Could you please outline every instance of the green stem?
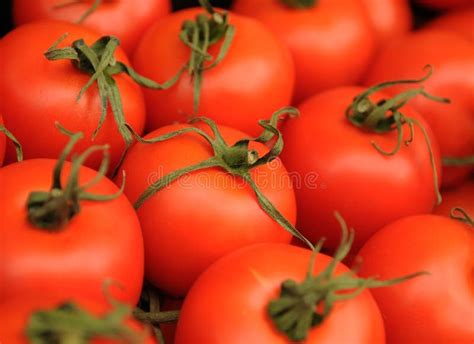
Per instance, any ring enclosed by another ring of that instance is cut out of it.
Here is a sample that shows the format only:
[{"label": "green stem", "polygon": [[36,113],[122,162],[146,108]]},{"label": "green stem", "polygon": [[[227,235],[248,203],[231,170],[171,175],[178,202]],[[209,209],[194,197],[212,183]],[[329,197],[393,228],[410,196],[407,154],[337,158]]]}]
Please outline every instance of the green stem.
[{"label": "green stem", "polygon": [[[78,24],[82,24],[91,14],[95,12],[102,2],[102,0],[95,0],[92,5],[88,8],[86,12],[83,13],[80,17],[75,23]],[[84,2],[81,0],[74,0],[70,1],[64,2],[54,5],[53,9],[58,9],[62,8],[81,3]]]},{"label": "green stem", "polygon": [[[57,231],[62,229],[80,210],[80,202],[84,200],[100,202],[109,201],[119,197],[123,190],[124,183],[118,193],[110,195],[100,195],[87,192],[86,189],[91,187],[101,181],[107,171],[109,158],[108,157],[108,146],[92,146],[87,149],[81,154],[73,158],[71,165],[71,170],[65,187],[62,186],[61,179],[62,172],[65,162],[78,140],[83,137],[82,133],[73,134],[56,123],[56,125],[63,134],[68,135],[70,139],[60,156],[53,170],[52,185],[50,191],[34,191],[29,194],[27,202],[28,216],[29,220],[35,227],[52,231]],[[96,151],[102,151],[104,155],[99,168],[95,177],[87,183],[81,187],[78,182],[80,169],[87,158]]]},{"label": "green stem", "polygon": [[17,157],[17,161],[22,161],[23,159],[23,154],[22,147],[20,143],[16,138],[4,125],[0,124],[0,133],[2,133],[14,144],[16,152]]},{"label": "green stem", "polygon": [[469,166],[474,166],[474,154],[473,156],[461,157],[462,158],[448,157],[444,157],[442,160],[444,166],[454,166],[458,167]]},{"label": "green stem", "polygon": [[171,311],[149,312],[145,312],[138,308],[133,311],[134,317],[140,321],[148,323],[154,326],[158,326],[163,323],[176,322],[178,319],[180,311],[179,310]]},{"label": "green stem", "polygon": [[474,227],[474,220],[463,208],[459,207],[455,207],[451,209],[450,215],[452,219],[458,220],[467,224],[473,227]]},{"label": "green stem", "polygon": [[283,4],[291,8],[300,9],[304,9],[311,8],[317,5],[318,1],[316,0],[280,0]]},{"label": "green stem", "polygon": [[334,276],[334,272],[339,263],[346,257],[350,250],[354,239],[354,233],[353,229],[348,230],[347,226],[340,214],[336,212],[335,216],[340,224],[342,231],[341,242],[332,260],[322,272],[315,276],[313,274],[314,263],[321,247],[321,243],[315,247],[310,259],[308,272],[304,281],[300,283],[293,280],[287,280],[282,283],[279,297],[268,304],[268,311],[271,319],[276,328],[287,336],[291,341],[301,341],[306,339],[311,329],[321,324],[330,314],[334,307],[335,303],[355,298],[368,288],[376,288],[394,285],[428,273],[420,272],[393,279],[382,281],[372,278],[360,278],[352,271]]}]

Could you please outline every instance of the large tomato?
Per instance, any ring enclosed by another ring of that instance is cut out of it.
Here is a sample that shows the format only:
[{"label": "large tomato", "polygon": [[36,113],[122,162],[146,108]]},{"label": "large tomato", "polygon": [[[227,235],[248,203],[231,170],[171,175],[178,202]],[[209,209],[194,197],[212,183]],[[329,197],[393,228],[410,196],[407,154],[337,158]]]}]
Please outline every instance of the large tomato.
[{"label": "large tomato", "polygon": [[[440,146],[442,157],[463,158],[474,155],[474,98],[472,94],[474,87],[474,45],[465,38],[453,33],[434,30],[424,30],[407,35],[384,48],[376,59],[365,80],[365,85],[370,85],[388,80],[403,79],[414,75],[427,64],[432,64],[436,73],[424,84],[427,92],[452,99],[450,105],[440,104],[421,97],[414,99],[411,103],[425,118],[430,125]],[[446,187],[458,183],[467,176],[472,168],[466,167],[443,168],[443,182]],[[408,88],[403,85],[389,89],[389,92],[397,93]]]},{"label": "large tomato", "polygon": [[450,216],[452,209],[457,207],[461,208],[465,211],[472,216],[474,216],[474,180],[469,180],[454,189],[445,190],[442,194],[443,201],[440,205],[436,207],[435,212],[437,214],[446,216]]},{"label": "large tomato", "polygon": [[[0,166],[4,165],[3,164],[5,154],[6,144],[6,136],[4,133],[0,132]],[[3,125],[3,120],[1,114],[0,115],[0,125]]]},{"label": "large tomato", "polygon": [[[235,35],[227,55],[215,68],[204,71],[198,113],[214,120],[219,124],[228,125],[252,134],[260,132],[256,121],[267,116],[281,107],[290,104],[294,85],[294,68],[290,53],[264,26],[252,19],[229,13],[230,24],[235,26]],[[194,19],[197,14],[203,13],[203,9],[189,9],[174,13],[155,24],[143,37],[134,55],[133,64],[138,72],[158,82],[163,82],[169,79],[179,71],[190,57],[190,48],[180,40],[179,35],[184,21]],[[185,122],[194,112],[193,98],[194,93],[193,78],[186,71],[172,88],[162,91],[144,90],[148,113],[147,122],[148,131],[175,122]],[[216,58],[223,42],[222,38],[219,42],[209,48],[209,54]]]},{"label": "large tomato", "polygon": [[[120,338],[122,334],[131,333],[134,339],[144,339],[139,343],[146,344],[153,344],[157,342],[152,336],[149,329],[145,329],[143,325],[139,323],[130,316],[124,316],[123,322],[107,320],[106,316],[116,312],[110,305],[93,301],[83,298],[71,297],[64,299],[53,296],[39,297],[41,298],[24,297],[20,296],[15,298],[10,299],[0,304],[0,321],[3,325],[0,328],[0,340],[6,344],[25,344],[32,343],[31,338],[27,339],[27,330],[32,316],[39,311],[46,312],[56,310],[60,307],[66,304],[72,304],[80,309],[80,312],[85,312],[89,313],[89,328],[84,329],[83,327],[87,322],[81,323],[76,320],[78,318],[69,318],[72,323],[72,327],[76,325],[78,329],[94,331],[90,325],[90,319],[96,318],[98,320],[94,322],[96,332],[102,325],[109,336],[116,336]],[[122,339],[107,339],[99,335],[89,338],[91,344],[96,344],[129,343],[123,335]],[[46,338],[42,337],[44,343],[47,343]],[[72,331],[68,335],[73,335],[73,330],[69,327]],[[63,319],[66,324],[68,319]],[[64,337],[62,343],[66,343]]]},{"label": "large tomato", "polygon": [[474,5],[471,5],[450,11],[438,17],[427,24],[426,27],[436,29],[451,31],[455,32],[464,36],[468,38],[474,43],[474,31],[473,27],[474,19]]},{"label": "large tomato", "polygon": [[[145,247],[145,273],[148,280],[161,289],[172,295],[183,296],[201,272],[218,258],[236,249],[250,244],[264,242],[290,242],[292,236],[282,228],[261,208],[253,191],[243,180],[230,174],[219,168],[211,168],[189,173],[153,195],[137,210],[143,232]],[[122,166],[126,172],[127,180],[124,193],[134,203],[144,191],[160,178],[176,170],[199,163],[213,156],[213,151],[207,142],[195,133],[187,133],[156,144],[137,144],[131,149]],[[251,174],[260,189],[274,205],[292,224],[296,220],[296,204],[290,179],[279,159],[251,170]],[[231,144],[248,136],[236,130],[225,127],[220,127],[224,139]],[[177,124],[163,127],[149,134],[145,138],[155,137],[190,126]],[[264,145],[254,142],[250,147],[261,152],[267,150]]]},{"label": "large tomato", "polygon": [[435,215],[420,215],[402,219],[390,224],[378,232],[367,242],[359,253],[363,261],[359,274],[363,276],[370,276],[375,273],[383,279],[414,271],[427,271],[429,274],[395,286],[371,290],[383,315],[388,343],[472,343],[474,339],[474,328],[470,319],[474,319],[474,293],[473,289],[474,249],[474,235],[473,228],[459,221]]},{"label": "large tomato", "polygon": [[409,0],[387,0],[383,1],[377,0],[362,0],[367,10],[375,31],[379,45],[384,45],[390,42],[394,38],[402,35],[410,31],[412,24],[412,15]]},{"label": "large tomato", "polygon": [[[79,212],[64,227],[57,230],[41,229],[28,222],[27,201],[30,193],[34,191],[49,191],[52,183],[52,172],[57,161],[46,159],[32,159],[6,166],[0,170],[0,183],[1,187],[0,200],[1,223],[0,234],[2,245],[0,271],[0,303],[16,295],[23,297],[31,296],[42,297],[49,294],[67,298],[74,296],[88,297],[92,300],[103,300],[102,287],[105,280],[110,279],[121,285],[123,289],[113,287],[113,294],[131,304],[136,304],[140,295],[143,278],[143,242],[139,222],[132,206],[123,194],[113,200],[104,202],[80,201]],[[116,193],[119,189],[110,180],[104,179],[86,191],[104,195]],[[95,177],[97,172],[85,167],[80,167],[80,186]],[[66,163],[62,174],[63,186],[69,174],[70,164]]]},{"label": "large tomato", "polygon": [[[416,126],[414,140],[410,146],[403,145],[398,153],[392,156],[385,156],[372,147],[371,142],[375,142],[385,150],[392,150],[397,141],[397,133],[393,131],[382,134],[362,130],[353,125],[345,116],[346,109],[357,95],[365,90],[360,87],[343,87],[327,91],[309,99],[300,106],[301,116],[286,123],[282,133],[285,139],[285,148],[282,153],[282,160],[290,172],[297,177],[299,185],[295,187],[298,209],[297,228],[314,243],[323,236],[327,238],[326,247],[334,249],[339,241],[339,227],[333,216],[333,211],[339,211],[356,230],[355,248],[359,248],[373,233],[384,225],[403,216],[431,212],[435,204],[436,198],[429,152],[421,130]],[[405,105],[401,110],[404,115],[418,119],[432,137],[430,130],[423,119],[411,108]],[[431,139],[434,158],[438,170],[440,162],[438,150],[435,141]],[[370,97],[375,104],[383,98],[388,99],[389,95],[379,92]],[[404,140],[409,139],[408,130],[404,131]]]},{"label": "large tomato", "polygon": [[[112,35],[116,36],[120,39],[125,50],[129,53],[133,52],[135,47],[145,30],[158,18],[168,14],[171,10],[171,4],[169,0],[141,0],[138,5],[135,0],[123,0],[119,1],[102,1],[95,11],[86,18],[81,24],[86,27],[89,28],[102,35]],[[37,0],[33,1],[29,0],[13,0],[13,12],[15,23],[21,25],[28,22],[46,19],[63,20],[69,22],[76,22],[91,8],[93,1],[79,1]],[[63,4],[65,6],[57,6]]]},{"label": "large tomato", "polygon": [[[10,32],[3,38],[0,47],[3,56],[0,62],[2,77],[0,81],[0,112],[3,114],[5,125],[22,144],[26,159],[37,158],[57,158],[68,139],[56,130],[54,123],[58,121],[71,131],[85,133],[86,139],[77,144],[77,150],[81,151],[92,144],[91,138],[99,123],[101,108],[98,87],[94,84],[83,95],[79,101],[75,101],[81,89],[90,80],[90,75],[77,69],[67,60],[49,61],[43,55],[50,46],[62,35],[68,31],[69,35],[59,46],[69,46],[72,41],[83,38],[87,44],[93,44],[100,36],[83,27],[65,22],[42,21],[23,25]],[[145,120],[145,107],[141,89],[125,74],[114,76],[121,94],[125,119],[137,132],[142,132]],[[93,143],[98,144],[110,143],[112,166],[116,164],[125,147],[124,140],[120,134],[109,105],[104,123]],[[15,154],[12,144],[7,143],[7,161],[15,161]],[[100,156],[94,156],[87,162],[90,167],[97,168],[100,163]],[[128,64],[127,58],[119,47],[115,55],[118,60]]]},{"label": "large tomato", "polygon": [[236,0],[233,6],[233,11],[256,18],[262,22],[280,38],[290,48],[295,62],[296,72],[296,88],[293,100],[298,103],[304,99],[328,88],[356,83],[364,74],[372,57],[375,40],[374,33],[364,7],[359,0],[319,0],[312,8],[296,9],[283,4],[283,0],[259,0],[258,5],[252,0]]},{"label": "large tomato", "polygon": [[[287,337],[276,329],[269,316],[267,308],[270,301],[277,298],[282,282],[290,278],[298,283],[304,280],[307,274],[311,254],[310,250],[289,245],[268,243],[247,247],[230,254],[210,266],[199,278],[193,286],[185,299],[179,318],[175,340],[176,344],[193,343],[221,344],[254,343],[290,343]],[[353,299],[337,303],[328,317],[320,324],[311,329],[304,343],[345,343],[358,344],[369,343],[373,344],[384,343],[384,331],[382,318],[377,306],[369,292],[364,290],[360,295]],[[332,258],[323,254],[316,255],[313,273],[317,274],[325,269]],[[335,276],[348,272],[348,268],[339,263],[335,269]]]}]

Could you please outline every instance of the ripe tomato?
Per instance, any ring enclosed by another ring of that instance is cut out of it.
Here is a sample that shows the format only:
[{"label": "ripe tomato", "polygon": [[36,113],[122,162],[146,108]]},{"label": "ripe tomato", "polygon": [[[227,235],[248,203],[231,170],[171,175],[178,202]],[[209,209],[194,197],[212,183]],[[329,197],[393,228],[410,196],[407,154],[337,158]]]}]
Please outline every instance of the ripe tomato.
[{"label": "ripe tomato", "polygon": [[[119,38],[125,51],[132,53],[141,36],[152,23],[159,18],[168,14],[171,10],[171,5],[169,0],[141,0],[139,4],[132,0],[120,1],[103,1],[92,14],[91,14],[80,24],[102,35],[113,35]],[[77,1],[64,6],[57,6],[62,4],[66,4],[71,1],[45,0],[13,0],[13,12],[15,23],[19,25],[38,20],[47,19],[62,20],[73,23],[77,22],[81,17],[85,13],[91,8],[93,1]]]},{"label": "ripe tomato", "polygon": [[474,339],[474,329],[470,320],[474,318],[473,272],[474,266],[474,233],[468,225],[456,220],[434,215],[420,215],[401,219],[388,225],[379,231],[367,242],[359,253],[363,261],[359,274],[363,276],[370,276],[375,273],[383,279],[414,271],[426,270],[429,274],[395,286],[371,290],[383,315],[388,343],[472,343]]},{"label": "ripe tomato", "polygon": [[[79,143],[76,149],[81,151],[92,144],[91,139],[93,133],[98,126],[101,113],[100,99],[97,86],[93,84],[77,102],[76,99],[81,89],[90,79],[89,75],[77,69],[68,60],[48,61],[43,54],[60,36],[68,31],[69,35],[59,46],[67,46],[77,39],[82,38],[90,45],[100,37],[86,28],[64,22],[42,21],[21,26],[12,31],[3,38],[0,48],[3,54],[0,64],[2,75],[0,82],[0,111],[4,117],[5,126],[13,133],[23,146],[25,159],[38,158],[57,158],[68,139],[56,130],[54,123],[58,121],[71,131],[84,133],[86,138]],[[141,89],[127,76],[120,74],[114,77],[120,90],[126,121],[138,132],[142,132],[145,120],[145,107]],[[111,164],[115,167],[125,147],[124,141],[117,128],[113,114],[109,106],[106,119],[93,143],[98,144],[108,143],[111,147]],[[7,162],[15,161],[15,152],[11,143],[7,143]],[[100,155],[92,157],[88,162],[89,167],[98,168],[100,161]],[[115,55],[118,60],[128,64],[127,58],[119,47]]]},{"label": "ripe tomato", "polygon": [[436,9],[449,9],[472,4],[472,0],[415,0],[415,3],[416,2],[424,6],[425,6]]},{"label": "ripe tomato", "polygon": [[[289,343],[287,337],[276,329],[269,317],[267,307],[269,302],[277,297],[282,282],[289,279],[299,282],[305,280],[312,251],[290,245],[266,243],[243,248],[222,258],[208,268],[199,278],[193,286],[185,299],[178,323],[175,343],[205,343],[209,344],[220,343]],[[365,290],[355,298],[337,303],[328,317],[319,325],[311,329],[305,343],[384,343],[384,331],[382,317],[369,291]],[[316,256],[314,271],[315,275],[324,270],[332,258],[321,253]],[[348,268],[339,262],[335,269],[335,276],[348,272]],[[344,329],[340,330],[343,323]]]},{"label": "ripe tomato", "polygon": [[474,31],[473,27],[474,19],[474,6],[472,5],[450,11],[440,16],[428,23],[426,27],[433,29],[437,29],[450,31],[455,32],[464,36],[474,42]]},{"label": "ripe tomato", "polygon": [[367,10],[375,31],[377,38],[378,45],[382,46],[390,42],[392,39],[409,32],[412,27],[412,15],[409,0],[387,0],[383,1],[377,0],[362,0]]},{"label": "ripe tomato", "polygon": [[[218,167],[189,173],[153,195],[138,210],[138,215],[143,231],[145,247],[145,273],[148,280],[160,289],[174,296],[183,296],[201,272],[215,260],[236,249],[250,244],[264,242],[290,242],[291,236],[261,208],[252,189],[241,178],[233,176]],[[193,133],[187,133],[156,144],[138,144],[131,148],[121,168],[126,171],[127,179],[124,192],[132,202],[136,202],[139,197],[150,185],[169,173],[205,160],[214,155],[210,145],[201,137]],[[276,159],[271,163],[263,165],[251,170],[251,174],[260,189],[283,215],[294,225],[296,215],[296,204],[290,178],[280,160]],[[225,127],[219,127],[226,142],[232,144],[247,136],[237,130]],[[163,127],[149,134],[145,138],[155,137],[190,126],[177,124]],[[260,143],[251,143],[250,147],[262,153],[268,149]]]},{"label": "ripe tomato", "polygon": [[[49,295],[49,296],[38,298],[27,297],[27,298],[21,296],[16,298],[10,299],[0,304],[0,319],[2,326],[0,329],[0,339],[2,343],[15,344],[25,344],[32,342],[27,339],[26,328],[28,327],[30,318],[33,314],[39,311],[48,311],[56,309],[65,303],[64,301],[71,302],[71,298],[63,299]],[[103,303],[99,303],[83,298],[73,298],[72,303],[82,310],[90,313],[91,317],[102,317],[113,311],[110,306]],[[148,329],[145,329],[143,325],[129,316],[125,318],[123,327],[133,332],[139,336],[145,335],[143,342],[139,343],[148,344],[155,344],[156,340],[151,335],[146,335]],[[90,341],[91,344],[100,344],[125,343],[125,340],[117,340],[101,338],[95,335]],[[82,325],[77,323],[72,325]]]},{"label": "ripe tomato", "polygon": [[[372,140],[386,150],[391,150],[397,143],[397,133],[393,131],[381,134],[362,130],[354,126],[345,116],[345,111],[356,95],[360,94],[364,89],[360,87],[342,87],[324,92],[309,99],[300,106],[301,116],[286,123],[282,130],[285,141],[285,148],[282,153],[282,160],[292,175],[296,175],[299,185],[295,187],[298,209],[297,227],[310,241],[315,242],[322,237],[327,237],[326,248],[334,249],[339,241],[339,226],[333,215],[333,211],[339,211],[356,230],[355,249],[359,248],[372,234],[384,225],[403,216],[431,212],[435,204],[436,196],[433,184],[433,173],[428,148],[421,131],[417,126],[414,140],[410,146],[403,146],[399,152],[392,156],[384,156],[371,145]],[[408,117],[417,118],[425,127],[431,137],[431,133],[424,120],[410,106],[404,106],[400,111]],[[431,139],[434,157],[438,171],[440,159],[436,143]],[[377,92],[371,98],[375,103],[384,98],[389,98],[385,93]],[[404,140],[409,139],[408,130],[405,130]]]},{"label": "ripe tomato", "polygon": [[[237,30],[227,55],[217,66],[204,72],[200,96],[199,113],[214,120],[219,124],[228,125],[252,134],[259,133],[260,128],[257,124],[257,120],[265,118],[278,109],[290,103],[294,84],[294,66],[289,52],[269,31],[256,21],[230,13],[229,21]],[[190,48],[180,40],[179,35],[183,21],[193,19],[197,14],[202,13],[203,9],[190,9],[177,12],[165,18],[150,28],[140,43],[134,55],[133,64],[138,72],[158,82],[163,82],[169,79],[179,71],[188,60],[190,55]],[[148,113],[147,122],[148,131],[175,122],[185,122],[193,112],[193,83],[189,73],[185,72],[174,86],[166,90],[158,92],[144,89]],[[222,41],[209,47],[209,53],[216,58],[221,46]]]},{"label": "ripe tomato", "polygon": [[371,59],[374,48],[375,36],[365,9],[361,2],[357,0],[319,0],[313,8],[297,9],[286,6],[279,0],[260,0],[257,7],[254,0],[237,0],[232,7],[235,12],[254,17],[263,23],[280,38],[290,49],[295,62],[296,72],[296,88],[293,100],[297,103],[316,93],[332,87],[356,83],[362,77]]},{"label": "ripe tomato", "polygon": [[[474,86],[474,45],[466,39],[455,34],[447,32],[432,30],[426,30],[409,34],[385,47],[375,61],[367,75],[365,84],[370,85],[387,80],[402,79],[415,75],[427,64],[431,64],[434,68],[435,72],[431,78],[425,82],[426,89],[429,93],[451,98],[451,104],[447,105],[434,102],[421,97],[414,99],[411,103],[426,119],[432,129],[439,144],[442,156],[458,158],[474,155],[474,100],[472,93]],[[449,186],[457,184],[467,177],[472,169],[468,167],[445,167],[443,171],[443,186]],[[389,92],[397,93],[408,88],[403,85],[389,89]]]},{"label": "ripe tomato", "polygon": [[442,194],[444,200],[440,205],[435,208],[435,213],[441,215],[450,216],[451,210],[456,207],[459,207],[463,209],[472,216],[474,216],[474,180],[469,180],[454,189],[445,190]]},{"label": "ripe tomato", "polygon": [[[88,297],[92,300],[103,300],[102,286],[106,279],[112,279],[124,288],[113,288],[113,295],[131,304],[135,304],[139,299],[143,278],[143,241],[138,220],[133,208],[123,194],[111,201],[102,202],[80,201],[80,212],[75,216],[60,230],[50,231],[36,227],[29,222],[26,204],[30,193],[34,191],[47,191],[51,188],[52,172],[57,161],[46,159],[33,159],[9,165],[0,170],[0,183],[2,190],[0,194],[0,208],[2,223],[0,234],[2,241],[0,272],[2,280],[0,284],[0,302],[18,295],[22,297],[42,297],[49,294],[68,299],[71,295]],[[105,195],[117,192],[117,187],[109,179],[104,179],[87,191]],[[79,181],[83,184],[96,176],[97,172],[85,167],[81,167]],[[70,164],[66,163],[62,174],[63,186],[70,171]]]}]

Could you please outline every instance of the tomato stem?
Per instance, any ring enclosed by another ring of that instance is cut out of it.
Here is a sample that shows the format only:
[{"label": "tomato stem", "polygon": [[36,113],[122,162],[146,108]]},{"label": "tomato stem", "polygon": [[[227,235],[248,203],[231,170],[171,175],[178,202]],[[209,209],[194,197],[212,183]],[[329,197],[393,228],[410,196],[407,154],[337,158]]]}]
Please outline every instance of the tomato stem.
[{"label": "tomato stem", "polygon": [[58,48],[58,46],[68,35],[64,34],[44,54],[47,59],[51,61],[67,59],[79,70],[85,72],[91,76],[87,83],[83,86],[78,95],[76,101],[79,101],[85,92],[95,83],[97,84],[101,105],[101,115],[98,125],[93,134],[92,139],[97,136],[106,118],[108,104],[110,104],[114,119],[120,133],[126,145],[118,163],[111,175],[115,176],[121,163],[133,142],[133,138],[126,126],[125,116],[123,110],[121,96],[116,82],[114,76],[121,73],[125,73],[140,85],[148,88],[160,90],[169,88],[175,84],[185,69],[180,70],[174,77],[162,84],[159,84],[152,80],[144,77],[140,75],[130,67],[123,63],[115,60],[114,54],[120,43],[117,38],[110,36],[104,36],[90,46],[87,45],[83,39],[75,40],[70,47]]},{"label": "tomato stem", "polygon": [[[193,106],[194,114],[198,114],[200,99],[200,95],[204,72],[217,66],[226,56],[230,48],[235,32],[234,26],[229,24],[227,12],[220,13],[214,10],[208,0],[199,0],[201,6],[206,10],[207,14],[198,14],[194,20],[187,20],[183,22],[181,31],[179,37],[184,44],[190,48],[191,52],[190,58],[185,67],[192,78],[194,88],[193,93],[194,93]],[[215,58],[208,53],[208,49],[213,45],[220,41],[223,39],[219,52]],[[205,65],[206,61],[209,64]]]},{"label": "tomato stem", "polygon": [[23,154],[22,147],[20,143],[12,133],[2,124],[0,124],[0,133],[3,133],[7,138],[11,140],[15,147],[17,157],[17,161],[22,161],[23,159]]},{"label": "tomato stem", "polygon": [[[455,207],[451,209],[450,216],[453,219],[458,220],[462,222],[466,223],[471,226],[474,227],[474,220],[463,208],[459,207]],[[456,214],[459,213],[460,215]]]},{"label": "tomato stem", "polygon": [[[82,24],[91,14],[95,12],[102,2],[102,0],[95,0],[92,5],[88,8],[86,12],[83,13],[80,17],[75,23],[78,24]],[[84,1],[80,0],[73,0],[71,1],[63,2],[55,5],[54,4],[53,9],[58,9],[81,3]]]},{"label": "tomato stem", "polygon": [[[93,194],[86,191],[87,189],[96,184],[104,177],[108,169],[109,159],[108,145],[100,146],[91,146],[78,156],[72,158],[72,165],[69,177],[65,187],[62,186],[61,180],[61,176],[64,164],[78,140],[83,138],[83,133],[72,133],[61,126],[56,121],[56,126],[63,134],[67,135],[71,138],[61,154],[57,162],[53,171],[53,181],[50,191],[34,191],[29,194],[27,202],[28,214],[29,221],[35,226],[39,228],[55,231],[62,229],[80,210],[80,201],[84,200],[95,201],[109,201],[118,197],[123,191],[125,179],[120,190],[116,194],[104,195]],[[103,151],[103,159],[95,177],[87,183],[81,186],[78,183],[80,169],[87,158],[96,151]]]},{"label": "tomato stem", "polygon": [[473,156],[461,157],[462,158],[450,157],[444,157],[442,160],[444,166],[473,166],[474,164],[474,154]]},{"label": "tomato stem", "polygon": [[138,308],[136,308],[133,313],[134,317],[139,320],[150,324],[154,326],[158,326],[162,323],[176,322],[178,319],[180,311],[177,310],[173,311],[148,312],[146,312]]},{"label": "tomato stem", "polygon": [[[269,162],[278,157],[283,148],[283,138],[277,127],[277,123],[283,115],[296,116],[300,113],[296,108],[286,107],[275,112],[269,120],[263,120],[259,121],[260,126],[264,129],[261,135],[257,138],[241,140],[230,146],[225,142],[216,124],[210,119],[203,117],[194,118],[193,122],[200,121],[205,123],[211,130],[214,137],[211,137],[201,129],[194,127],[185,128],[150,139],[144,139],[134,132],[130,125],[128,128],[140,143],[149,144],[165,141],[174,137],[188,133],[197,133],[210,144],[214,152],[214,156],[201,162],[172,172],[164,176],[144,190],[134,205],[136,209],[140,208],[146,200],[165,187],[184,175],[192,172],[215,167],[223,169],[232,175],[242,178],[253,190],[262,209],[273,219],[286,230],[312,248],[313,246],[275,207],[259,189],[249,173],[251,169]],[[273,139],[271,149],[261,158],[257,152],[248,148],[250,142],[267,143]]]},{"label": "tomato stem", "polygon": [[404,143],[407,147],[414,141],[415,127],[417,127],[421,130],[429,152],[431,166],[433,174],[433,180],[438,206],[442,200],[439,190],[439,179],[434,156],[430,139],[426,129],[417,119],[408,117],[401,113],[400,109],[413,98],[417,96],[422,96],[433,101],[444,103],[450,103],[449,99],[434,96],[426,92],[422,87],[408,90],[397,95],[390,99],[385,99],[375,104],[370,100],[369,96],[383,89],[397,85],[404,84],[416,84],[421,83],[429,79],[432,74],[432,67],[428,65],[423,68],[428,71],[422,78],[413,80],[400,80],[384,82],[369,88],[357,96],[352,103],[346,110],[346,117],[352,124],[361,129],[378,133],[386,133],[395,130],[397,131],[397,141],[395,147],[390,151],[386,151],[379,146],[376,142],[372,141],[372,146],[380,153],[387,156],[392,156],[398,153],[402,146],[403,141],[404,125],[408,125],[410,137]]},{"label": "tomato stem", "polygon": [[291,8],[302,9],[310,8],[314,7],[317,3],[319,1],[315,0],[280,0],[283,4]]},{"label": "tomato stem", "polygon": [[372,277],[368,278],[360,278],[356,276],[355,271],[350,271],[334,277],[334,272],[338,264],[346,257],[350,250],[354,239],[354,229],[348,230],[347,226],[341,215],[336,211],[335,216],[340,224],[342,232],[341,242],[331,261],[323,271],[314,277],[313,272],[315,260],[322,246],[323,240],[318,243],[312,253],[306,278],[300,283],[290,279],[282,283],[279,297],[268,304],[268,311],[271,319],[278,330],[285,334],[290,340],[299,341],[306,339],[309,332],[312,328],[322,323],[329,316],[336,302],[352,299],[356,297],[368,288],[376,288],[389,286],[400,283],[415,277],[426,274],[426,272],[419,272],[401,277],[383,281],[378,280]]}]

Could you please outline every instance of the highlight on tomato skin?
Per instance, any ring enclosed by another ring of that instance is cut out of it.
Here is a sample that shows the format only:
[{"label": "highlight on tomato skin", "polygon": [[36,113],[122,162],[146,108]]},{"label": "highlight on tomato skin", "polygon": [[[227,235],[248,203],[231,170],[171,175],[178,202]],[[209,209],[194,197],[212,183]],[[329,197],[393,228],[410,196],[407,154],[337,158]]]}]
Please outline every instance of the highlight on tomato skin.
[{"label": "highlight on tomato skin", "polygon": [[362,248],[359,252],[362,262],[359,273],[362,276],[370,276],[375,273],[382,278],[389,278],[413,271],[425,270],[430,274],[394,286],[371,290],[384,317],[387,341],[391,343],[423,342],[470,343],[474,338],[474,329],[468,319],[472,319],[474,314],[474,301],[472,288],[474,263],[472,253],[474,249],[474,236],[472,219],[470,224],[466,223],[467,219],[459,213],[455,213],[461,220],[430,214],[407,217],[389,224],[376,233]]},{"label": "highlight on tomato skin", "polygon": [[112,35],[119,38],[124,49],[128,54],[132,53],[144,32],[159,18],[163,18],[171,12],[171,0],[140,0],[138,4],[135,0],[127,0],[113,1],[107,0],[81,1],[59,0],[13,0],[13,15],[15,23],[19,26],[29,22],[48,19],[77,23],[102,35]]}]

